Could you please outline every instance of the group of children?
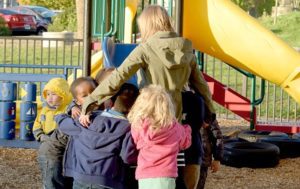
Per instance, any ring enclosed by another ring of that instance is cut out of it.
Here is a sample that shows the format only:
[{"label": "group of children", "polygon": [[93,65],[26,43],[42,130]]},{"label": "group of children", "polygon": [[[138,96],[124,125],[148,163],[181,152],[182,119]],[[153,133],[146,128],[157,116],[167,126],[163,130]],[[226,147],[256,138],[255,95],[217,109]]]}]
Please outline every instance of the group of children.
[{"label": "group of children", "polygon": [[[183,171],[190,174],[184,174],[186,188],[203,188],[207,174],[208,168],[212,162],[212,170],[217,172],[222,152],[222,136],[216,120],[208,125],[203,124],[205,106],[201,97],[190,91],[183,92],[183,123],[191,125],[181,125],[176,121],[174,105],[170,96],[161,86],[153,85],[143,88],[140,92],[135,85],[127,83],[123,84],[119,92],[105,103],[105,108],[95,105],[90,115],[91,123],[87,128],[81,125],[78,120],[84,98],[96,88],[97,83],[92,77],[82,77],[75,80],[69,89],[68,83],[64,79],[56,78],[49,81],[42,92],[47,104],[37,116],[33,129],[36,140],[41,142],[38,154],[38,161],[41,168],[44,188],[113,188],[117,189],[130,188],[135,184],[128,181],[133,179],[125,176],[129,173],[130,165],[137,165],[135,174],[140,188],[176,188],[175,179],[177,175],[177,155],[180,150],[185,150],[185,168],[190,170],[194,167],[193,171]],[[112,70],[103,69],[98,75],[105,75]],[[214,161],[210,158],[213,151]],[[74,95],[72,103],[70,94]],[[159,182],[152,181],[159,178]]]},{"label": "group of children", "polygon": [[[41,142],[38,154],[38,159],[42,174],[44,188],[105,189],[111,189],[136,188],[134,179],[128,176],[135,166],[135,177],[138,181],[138,188],[143,189],[203,189],[209,165],[216,172],[219,168],[220,160],[222,156],[222,136],[216,120],[209,90],[205,81],[195,62],[191,43],[173,32],[166,10],[159,6],[149,6],[142,13],[138,21],[143,42],[128,57],[118,69],[104,69],[95,77],[96,81],[90,77],[84,77],[76,79],[69,88],[67,81],[59,78],[54,78],[48,82],[43,91],[46,105],[37,116],[33,130],[36,140]],[[124,82],[139,70],[138,75],[140,90],[133,84]],[[178,157],[179,152],[184,152],[184,157]],[[211,154],[215,155],[212,162]],[[177,159],[183,160],[178,164]],[[73,94],[73,102],[70,101]]]}]

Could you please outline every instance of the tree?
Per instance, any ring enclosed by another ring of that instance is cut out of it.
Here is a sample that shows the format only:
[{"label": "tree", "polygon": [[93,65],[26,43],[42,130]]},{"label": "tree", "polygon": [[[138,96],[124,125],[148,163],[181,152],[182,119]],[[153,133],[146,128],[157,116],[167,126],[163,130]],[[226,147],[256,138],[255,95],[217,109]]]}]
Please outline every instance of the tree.
[{"label": "tree", "polygon": [[37,5],[46,7],[52,9],[60,10],[64,10],[68,9],[72,7],[75,7],[75,0],[42,0],[18,0],[18,3],[22,5],[29,5],[29,4],[33,5]]},{"label": "tree", "polygon": [[83,26],[84,20],[83,22],[84,18],[84,6],[85,0],[76,0],[76,5],[77,21],[77,38],[78,38],[82,39],[83,37],[83,32],[84,24]]},{"label": "tree", "polygon": [[275,4],[275,0],[232,0],[232,2],[233,2],[243,9],[247,12],[250,12],[252,16],[257,17],[262,16],[265,11],[267,14],[271,14],[272,8]]},{"label": "tree", "polygon": [[30,4],[30,0],[17,0],[17,2],[21,5],[29,5]]},{"label": "tree", "polygon": [[248,0],[232,0],[232,2],[233,2],[241,8],[245,10],[245,11],[249,11],[250,3],[250,1]]},{"label": "tree", "polygon": [[[77,20],[76,15],[76,7],[75,0],[24,0],[18,0],[18,2],[22,5],[37,5],[46,7],[50,9],[62,10],[63,12],[57,15],[54,19],[52,25],[51,25],[47,28],[52,31],[65,31],[63,30],[71,31],[75,31],[76,29]],[[83,4],[84,0],[78,0]],[[83,8],[80,10],[83,11]]]}]

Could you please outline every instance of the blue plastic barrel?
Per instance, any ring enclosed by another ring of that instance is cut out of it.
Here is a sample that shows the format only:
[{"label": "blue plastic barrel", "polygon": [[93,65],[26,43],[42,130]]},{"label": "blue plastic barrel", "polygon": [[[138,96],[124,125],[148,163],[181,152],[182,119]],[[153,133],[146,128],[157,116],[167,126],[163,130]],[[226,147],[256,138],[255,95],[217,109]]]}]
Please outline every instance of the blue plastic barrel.
[{"label": "blue plastic barrel", "polygon": [[36,84],[32,83],[28,83],[24,84],[21,88],[21,97],[22,101],[26,102],[27,101],[36,101],[36,88],[37,88]]},{"label": "blue plastic barrel", "polygon": [[13,121],[2,121],[1,119],[0,124],[0,137],[1,139],[5,139],[10,140],[15,138],[15,122]]},{"label": "blue plastic barrel", "polygon": [[20,119],[21,123],[23,121],[34,121],[36,117],[37,113],[37,104],[32,102],[21,102],[20,107]]},{"label": "blue plastic barrel", "polygon": [[16,83],[7,82],[4,82],[0,83],[0,101],[15,101],[16,99],[17,90],[16,85],[17,87]]},{"label": "blue plastic barrel", "polygon": [[35,140],[34,137],[32,130],[34,122],[20,122],[20,134],[19,136],[21,140],[23,140],[30,141]]},{"label": "blue plastic barrel", "polygon": [[16,115],[16,103],[14,102],[0,102],[0,120],[2,121],[6,121],[15,119]]}]

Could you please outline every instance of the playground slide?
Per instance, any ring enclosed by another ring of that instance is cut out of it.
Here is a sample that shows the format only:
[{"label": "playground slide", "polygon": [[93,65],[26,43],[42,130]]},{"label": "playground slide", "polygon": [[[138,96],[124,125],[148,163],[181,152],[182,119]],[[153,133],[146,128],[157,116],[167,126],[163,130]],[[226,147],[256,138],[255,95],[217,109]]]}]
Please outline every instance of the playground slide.
[{"label": "playground slide", "polygon": [[183,35],[192,41],[195,49],[199,50],[215,57],[235,67],[243,69],[263,78],[280,86],[300,104],[300,54],[287,44],[276,36],[270,31],[261,26],[257,21],[229,0],[187,0],[183,2]]},{"label": "playground slide", "polygon": [[96,53],[91,57],[91,76],[94,77],[95,77],[99,70],[103,67],[102,62],[103,64],[103,53],[104,52],[100,51]]},{"label": "playground slide", "polygon": [[[126,0],[125,17],[124,42],[127,43],[131,43],[131,38],[133,21],[137,10],[138,0]],[[102,62],[103,64],[103,52],[101,51],[99,51],[92,56],[91,61],[91,76],[94,77],[95,77],[99,70],[103,67]],[[73,75],[70,75],[68,79],[69,83],[71,83],[73,79]],[[77,73],[77,77],[79,77],[83,74],[82,73],[80,69]]]},{"label": "playground slide", "polygon": [[136,14],[138,4],[138,0],[126,0],[125,17],[124,39],[124,43],[131,43],[132,41],[132,35],[133,21]]}]

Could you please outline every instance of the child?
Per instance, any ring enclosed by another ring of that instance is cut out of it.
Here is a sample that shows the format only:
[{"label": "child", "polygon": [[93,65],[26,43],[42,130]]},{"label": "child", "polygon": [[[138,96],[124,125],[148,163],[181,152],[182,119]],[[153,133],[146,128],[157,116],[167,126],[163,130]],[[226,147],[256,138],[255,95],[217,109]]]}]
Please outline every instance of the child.
[{"label": "child", "polygon": [[[67,112],[74,119],[78,119],[79,116],[81,112],[81,106],[83,102],[85,97],[91,93],[96,87],[98,85],[97,81],[100,83],[103,79],[109,75],[113,69],[114,68],[110,68],[108,69],[104,68],[99,71],[94,79],[91,77],[80,77],[73,81],[70,87],[70,90],[73,97],[73,101],[69,106]],[[68,178],[68,185],[72,186],[73,181],[72,176],[73,178],[73,161],[71,160],[75,159],[75,155],[73,150],[74,148],[74,143],[73,138],[71,135],[67,144],[65,151],[63,170],[65,178]],[[108,103],[107,106],[109,106]]]},{"label": "child", "polygon": [[[84,101],[85,96],[86,97],[93,92],[93,91],[97,86],[99,84],[106,78],[108,77],[115,68],[110,67],[112,68],[103,68],[99,70],[94,79],[91,77],[84,77],[78,78],[72,82],[70,89],[71,92],[74,99],[73,103],[69,106],[68,110],[71,114],[72,118],[77,119],[80,115],[81,111],[81,107]],[[102,107],[99,107],[99,109],[104,109],[103,105]]]},{"label": "child", "polygon": [[97,87],[98,83],[91,77],[80,77],[73,81],[70,87],[70,91],[74,99],[73,101],[68,108],[68,111],[74,119],[78,118],[80,116],[81,112],[81,105],[83,104],[84,100],[85,97],[92,93],[95,88]]},{"label": "child", "polygon": [[[70,91],[73,97],[73,101],[69,106],[66,114],[70,115],[74,119],[78,119],[79,116],[81,111],[81,106],[83,102],[85,97],[89,94],[96,88],[97,84],[95,80],[93,78],[89,77],[82,77],[75,79],[72,83],[70,87]],[[73,177],[72,168],[75,157],[73,150],[74,148],[74,144],[73,137],[69,137],[69,140],[66,146],[63,167],[63,172],[65,177],[68,178],[69,185],[71,186],[73,182],[73,179],[70,179]]]},{"label": "child", "polygon": [[[200,176],[198,184],[197,189],[204,189],[205,183],[207,177],[208,167],[211,167],[212,172],[216,172],[219,170],[220,164],[220,160],[222,159],[223,155],[223,146],[222,133],[219,126],[214,114],[213,113],[212,122],[209,124],[203,124],[203,125],[200,131],[202,139],[203,146],[204,152],[203,161],[201,165]],[[212,159],[212,155],[214,159],[213,161]],[[206,107],[206,112],[208,111]]]},{"label": "child", "polygon": [[128,112],[138,94],[138,90],[134,85],[128,84],[124,84],[116,95],[112,98],[113,106],[111,109],[105,112],[97,111],[93,111],[91,115],[92,122],[88,128],[82,127],[79,122],[64,114],[57,116],[56,120],[61,130],[68,135],[73,136],[75,157],[73,165],[73,175],[74,179],[73,188],[83,189],[86,188],[112,188],[121,189],[125,188],[125,164],[136,163],[137,151],[131,137],[130,130],[130,125],[125,116]]},{"label": "child", "polygon": [[170,93],[174,101],[176,118],[180,121],[182,114],[182,100],[181,93],[184,86],[189,80],[197,92],[203,96],[206,104],[211,112],[214,112],[211,96],[208,86],[196,64],[196,59],[193,53],[193,49],[191,41],[181,37],[175,33],[171,25],[170,19],[167,12],[162,6],[152,5],[145,8],[138,19],[139,28],[141,33],[142,43],[136,47],[118,68],[105,80],[98,86],[92,94],[87,97],[82,107],[82,114],[80,117],[80,121],[82,124],[87,126],[89,123],[88,116],[84,116],[88,113],[86,108],[91,104],[97,101],[99,105],[115,94],[123,83],[136,73],[139,69],[138,78],[139,86],[142,82],[146,86],[150,84],[160,85]]},{"label": "child", "polygon": [[68,138],[57,130],[57,125],[54,120],[54,117],[57,115],[65,112],[68,104],[71,102],[71,95],[69,92],[69,86],[66,80],[59,78],[53,78],[46,84],[43,90],[43,96],[46,101],[46,104],[38,114],[34,123],[33,130],[34,136],[37,141],[41,142],[38,152],[38,159],[40,167],[42,174],[43,184],[44,188],[50,189],[54,188],[56,189],[65,188],[64,181],[62,174],[62,160],[64,152],[64,148],[67,142]]},{"label": "child", "polygon": [[185,149],[191,145],[191,128],[187,125],[180,125],[176,120],[174,107],[170,96],[163,87],[156,85],[150,85],[147,87],[142,89],[140,94],[128,115],[128,119],[132,125],[132,136],[139,152],[138,158],[138,162],[136,170],[136,179],[138,179],[139,187],[141,189],[146,189],[150,188],[157,189],[175,189],[175,178],[178,176],[177,171],[177,163],[176,158],[179,151]]},{"label": "child", "polygon": [[[182,122],[184,124],[189,124],[192,129],[192,143],[190,147],[184,152],[185,156],[185,166],[183,171],[184,181],[187,189],[196,189],[199,180],[200,174],[200,168],[202,160],[203,154],[202,142],[199,130],[200,130],[204,120],[204,102],[200,95],[189,90],[182,92],[183,111]],[[183,188],[182,186],[177,188]]]}]

